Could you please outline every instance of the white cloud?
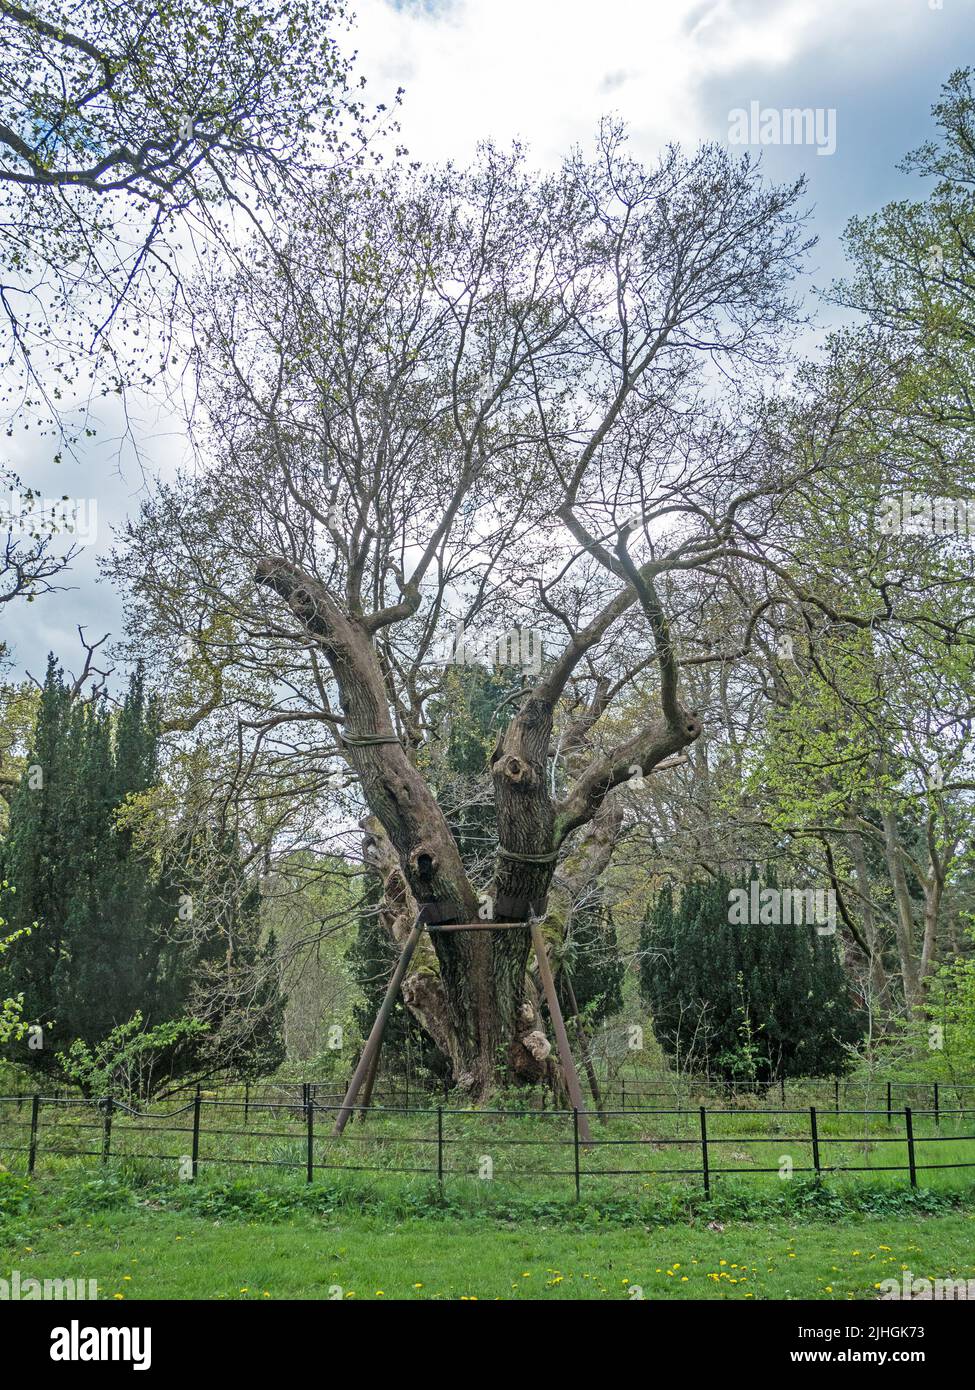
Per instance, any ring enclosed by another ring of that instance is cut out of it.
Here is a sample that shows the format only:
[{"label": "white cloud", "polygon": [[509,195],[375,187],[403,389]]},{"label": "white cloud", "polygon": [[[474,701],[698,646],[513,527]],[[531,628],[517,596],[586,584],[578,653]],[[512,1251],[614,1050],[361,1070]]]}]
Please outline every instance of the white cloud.
[{"label": "white cloud", "polygon": [[[407,89],[402,115],[403,139],[418,158],[468,160],[478,139],[488,136],[505,143],[516,137],[528,140],[538,160],[553,163],[573,142],[590,140],[600,116],[613,110],[628,120],[638,151],[651,154],[671,139],[690,145],[705,137],[723,139],[726,132],[701,105],[702,86],[741,71],[751,74],[778,71],[821,49],[838,68],[863,59],[868,47],[873,61],[893,61],[915,34],[938,22],[924,0],[673,0],[458,0],[435,4],[409,0],[359,0],[356,44],[373,99],[387,99],[398,85]],[[884,42],[870,46],[865,41],[879,30]]]}]

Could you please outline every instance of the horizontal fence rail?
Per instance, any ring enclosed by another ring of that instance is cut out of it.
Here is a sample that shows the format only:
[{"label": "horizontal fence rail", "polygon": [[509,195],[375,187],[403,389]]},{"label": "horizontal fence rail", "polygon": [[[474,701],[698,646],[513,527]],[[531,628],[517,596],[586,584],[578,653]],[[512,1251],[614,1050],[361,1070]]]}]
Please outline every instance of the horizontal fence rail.
[{"label": "horizontal fence rail", "polygon": [[[622,1110],[647,1108],[645,1102],[659,1100],[695,1108],[706,1096],[723,1095],[731,1103],[778,1101],[776,1108],[786,1108],[789,1103],[816,1104],[822,1109],[854,1104],[868,1106],[874,1102],[891,1113],[911,1103],[915,1109],[930,1108],[937,1114],[943,1106],[975,1104],[975,1082],[864,1080],[860,1078],[776,1078],[767,1082],[736,1082],[733,1087],[725,1085],[719,1078],[702,1076],[673,1076],[647,1081],[625,1077],[597,1078],[603,1104]],[[203,1094],[217,1096],[230,1090],[247,1102],[269,1101],[303,1109],[307,1087],[319,1105],[340,1104],[348,1090],[348,1081],[312,1082],[275,1080],[250,1082],[231,1077],[219,1077],[202,1082]],[[434,1087],[380,1079],[372,1091],[372,1103],[377,1106],[429,1107]],[[516,1108],[548,1110],[553,1102],[548,1087],[520,1088],[530,1098]],[[196,1083],[187,1083],[163,1092],[163,1099],[173,1103],[194,1093]],[[449,1087],[438,1092],[449,1105]],[[32,1093],[27,1090],[22,1097],[28,1103]],[[69,1093],[54,1091],[53,1099]]]},{"label": "horizontal fence rail", "polygon": [[949,1105],[940,1091],[929,1105],[802,1106],[750,1109],[705,1105],[603,1107],[591,1142],[580,1138],[579,1110],[393,1105],[353,1108],[358,1121],[338,1139],[330,1133],[343,1101],[314,1083],[232,1099],[203,1088],[144,1110],[118,1100],[39,1094],[0,1096],[0,1156],[20,1154],[29,1175],[45,1160],[146,1161],[184,1180],[195,1180],[201,1169],[246,1167],[302,1170],[308,1183],[318,1174],[351,1173],[428,1177],[442,1186],[449,1179],[564,1179],[573,1183],[577,1199],[585,1182],[672,1178],[702,1183],[707,1195],[719,1177],[903,1173],[916,1188],[921,1174],[975,1168],[975,1149],[945,1147],[975,1144],[975,1087],[951,1088],[971,1092],[971,1103]]}]

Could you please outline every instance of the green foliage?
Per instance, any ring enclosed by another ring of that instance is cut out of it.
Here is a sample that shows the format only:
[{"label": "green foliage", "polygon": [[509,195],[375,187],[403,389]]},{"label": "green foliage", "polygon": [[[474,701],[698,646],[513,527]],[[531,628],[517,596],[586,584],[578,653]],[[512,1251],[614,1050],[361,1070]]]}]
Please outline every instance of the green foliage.
[{"label": "green foliage", "polygon": [[56,1069],[56,1049],[79,1037],[93,1043],[141,1007],[152,1022],[177,1012],[179,988],[165,944],[164,927],[176,914],[173,900],[133,849],[131,833],[117,824],[117,813],[130,795],[144,791],[157,776],[156,716],[139,671],[134,675],[120,712],[114,716],[103,701],[74,699],[52,660],[49,664],[25,771],[11,799],[9,834],[2,847],[3,873],[17,889],[10,916],[16,929],[38,925],[3,970],[6,986],[24,994],[25,1017],[43,1028],[44,1046],[30,1052],[29,1063],[46,1070]]},{"label": "green foliage", "polygon": [[[0,997],[0,1044],[21,1038],[26,1030],[27,1025],[22,1021],[23,994],[19,993],[16,997]],[[30,929],[26,927],[5,936],[2,932],[6,925],[6,919],[0,914],[0,958],[4,955],[17,940],[30,934]],[[0,898],[6,893],[15,892],[5,880],[0,882]]]},{"label": "green foliage", "polygon": [[970,1084],[975,1072],[975,958],[955,957],[941,966],[930,979],[918,1010],[909,1018],[898,1020],[889,1033],[881,1039],[872,1064],[880,1074],[897,1078]]},{"label": "green foliage", "polygon": [[616,928],[610,914],[591,910],[573,913],[570,935],[562,953],[556,984],[563,1012],[572,1011],[563,974],[568,973],[579,1010],[589,1027],[596,1025],[620,1012],[623,1007],[623,986],[626,970],[625,962],[619,947]]},{"label": "green foliage", "polygon": [[[10,912],[12,927],[29,936],[0,966],[4,990],[23,997],[24,1019],[39,1026],[40,1047],[21,1048],[16,1059],[36,1069],[56,1073],[66,1059],[95,1076],[129,1035],[117,1033],[136,1017],[152,1044],[132,1039],[128,1060],[154,1058],[143,1074],[158,1079],[197,1067],[272,1070],[282,1058],[282,1008],[273,961],[273,941],[260,946],[259,894],[245,883],[236,839],[225,832],[206,851],[206,875],[192,853],[176,872],[167,862],[159,866],[140,845],[133,811],[158,780],[158,719],[140,670],[135,671],[120,710],[112,712],[103,700],[76,698],[50,660],[24,773],[11,799],[10,831],[0,850],[2,873],[17,889]],[[175,1033],[162,1026],[191,1015],[206,1027]],[[183,911],[195,895],[212,903],[209,915]]]},{"label": "green foliage", "polygon": [[273,929],[262,943],[260,892],[256,885],[245,876],[237,836],[227,833],[210,838],[203,860],[191,852],[188,863],[180,864],[181,899],[194,905],[183,944],[183,958],[193,963],[188,982],[188,1009],[192,1016],[207,1022],[208,1031],[197,1050],[197,1064],[202,1071],[229,1070],[241,1078],[271,1075],[285,1058],[284,1019],[287,1000],[280,987],[277,939]]},{"label": "green foliage", "polygon": [[123,1096],[138,1098],[152,1093],[153,1073],[161,1063],[171,1072],[174,1050],[207,1031],[207,1025],[195,1019],[168,1020],[152,1028],[146,1028],[141,1012],[137,1011],[129,1020],[112,1029],[108,1036],[90,1047],[83,1039],[75,1039],[67,1050],[57,1056],[64,1075],[88,1096]]},{"label": "green foliage", "polygon": [[939,134],[903,161],[906,171],[935,181],[925,201],[897,201],[870,216],[853,219],[846,237],[855,272],[850,282],[841,286],[842,298],[868,315],[874,327],[889,335],[902,364],[889,408],[902,420],[924,420],[924,430],[888,429],[887,438],[891,453],[887,466],[911,459],[915,487],[938,491],[939,477],[952,497],[966,491],[964,469],[971,466],[970,443],[960,439],[965,455],[960,459],[941,446],[934,429],[969,433],[973,422],[971,387],[975,347],[970,308],[973,279],[972,245],[975,234],[975,202],[971,193],[975,173],[975,101],[971,68],[953,72],[933,110]]},{"label": "green foliage", "polygon": [[860,1038],[861,1020],[851,1002],[846,977],[832,936],[819,934],[815,925],[772,925],[728,920],[732,881],[722,876],[709,881],[694,881],[684,887],[676,903],[671,886],[666,886],[649,907],[641,935],[640,980],[642,998],[650,1009],[655,1035],[667,1054],[681,1066],[718,1073],[729,1083],[745,1080],[765,1082],[776,1076],[823,1075],[844,1071],[848,1048]]}]

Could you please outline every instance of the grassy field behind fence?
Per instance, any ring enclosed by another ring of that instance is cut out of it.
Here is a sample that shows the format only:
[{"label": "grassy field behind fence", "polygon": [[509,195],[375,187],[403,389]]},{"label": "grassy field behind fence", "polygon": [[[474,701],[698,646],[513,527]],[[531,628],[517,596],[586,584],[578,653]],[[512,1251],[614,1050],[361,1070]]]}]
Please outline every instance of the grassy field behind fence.
[{"label": "grassy field behind fence", "polygon": [[659,1180],[716,1187],[729,1175],[768,1184],[783,1174],[866,1174],[878,1181],[940,1189],[970,1185],[975,1174],[975,1089],[942,1087],[935,1098],[930,1083],[889,1092],[885,1082],[859,1091],[816,1081],[804,1090],[794,1082],[787,1106],[775,1105],[776,1091],[735,1104],[715,1094],[690,1094],[651,1105],[631,1087],[631,1104],[590,1116],[593,1143],[585,1145],[573,1111],[508,1107],[474,1111],[447,1104],[380,1105],[350,1123],[341,1139],[331,1137],[339,1097],[323,1087],[281,1086],[230,1087],[179,1094],[140,1113],[116,1103],[86,1101],[79,1097],[0,1096],[0,1160],[15,1170],[51,1173],[68,1168],[139,1163],[163,1177],[278,1169],[318,1180],[330,1172],[369,1182],[369,1175],[440,1180],[446,1185],[514,1184],[534,1191],[642,1193]]}]

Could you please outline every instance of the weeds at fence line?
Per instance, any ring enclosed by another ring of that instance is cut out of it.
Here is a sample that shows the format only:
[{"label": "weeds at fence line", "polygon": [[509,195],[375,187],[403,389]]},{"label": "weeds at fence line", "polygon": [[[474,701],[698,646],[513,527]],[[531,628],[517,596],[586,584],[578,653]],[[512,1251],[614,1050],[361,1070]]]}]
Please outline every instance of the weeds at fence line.
[{"label": "weeds at fence line", "polygon": [[367,1125],[363,1106],[354,1107],[357,1121],[337,1140],[330,1132],[342,1100],[328,1103],[312,1082],[299,1091],[270,1098],[227,1099],[198,1087],[187,1102],[141,1109],[117,1100],[41,1095],[0,1097],[0,1157],[21,1155],[28,1175],[45,1165],[136,1160],[161,1167],[160,1172],[192,1183],[201,1171],[243,1167],[303,1171],[308,1184],[329,1172],[429,1178],[442,1194],[446,1184],[503,1180],[571,1187],[577,1201],[592,1181],[637,1193],[659,1179],[701,1184],[706,1198],[727,1175],[760,1179],[868,1174],[911,1185],[943,1183],[975,1171],[975,1107],[946,1108],[943,1095],[927,1106],[804,1106],[737,1109],[714,1105],[605,1108],[589,1145],[580,1140],[578,1110],[385,1105],[371,1108]]}]

